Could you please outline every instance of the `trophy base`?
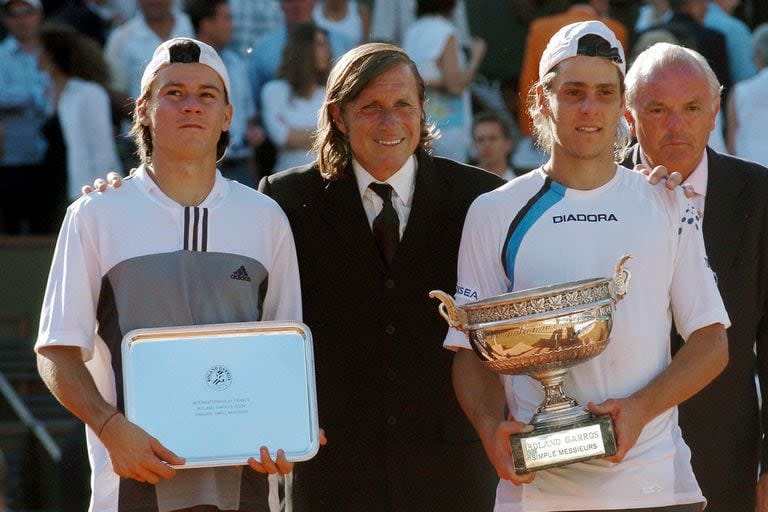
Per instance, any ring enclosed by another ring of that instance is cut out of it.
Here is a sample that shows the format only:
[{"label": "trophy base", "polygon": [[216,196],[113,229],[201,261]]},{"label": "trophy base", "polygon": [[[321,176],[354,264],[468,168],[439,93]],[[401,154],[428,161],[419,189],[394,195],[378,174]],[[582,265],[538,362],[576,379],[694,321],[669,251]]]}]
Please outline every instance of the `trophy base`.
[{"label": "trophy base", "polygon": [[510,441],[517,475],[546,469],[616,454],[616,442],[611,418],[607,416],[591,416],[586,419],[568,424],[534,425],[534,431],[512,435]]}]

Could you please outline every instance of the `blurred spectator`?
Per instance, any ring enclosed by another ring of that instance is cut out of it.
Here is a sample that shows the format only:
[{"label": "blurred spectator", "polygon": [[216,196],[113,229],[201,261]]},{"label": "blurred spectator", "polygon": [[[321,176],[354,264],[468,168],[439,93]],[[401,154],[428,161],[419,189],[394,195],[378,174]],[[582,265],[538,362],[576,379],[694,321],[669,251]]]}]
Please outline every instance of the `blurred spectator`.
[{"label": "blurred spectator", "polygon": [[[417,0],[379,0],[374,2],[372,17],[372,23],[370,39],[376,41],[386,41],[401,46],[406,32],[417,16]],[[457,5],[452,15],[452,22],[458,32],[459,43],[463,46],[469,45],[471,41],[469,28],[464,0],[458,0]]]},{"label": "blurred spectator", "polygon": [[95,12],[105,21],[110,28],[115,27],[122,24],[135,15],[136,9],[136,0],[86,0],[91,8]]},{"label": "blurred spectator", "polygon": [[193,37],[194,31],[187,15],[172,8],[174,0],[138,0],[139,11],[126,23],[114,29],[107,40],[105,55],[111,66],[113,87],[134,99],[139,96],[140,81],[143,71],[155,48],[164,41],[172,37]]},{"label": "blurred spectator", "polygon": [[468,62],[462,50],[456,28],[450,20],[457,3],[456,0],[419,0],[416,21],[407,29],[402,46],[415,63],[426,84],[424,111],[440,131],[440,137],[433,142],[434,154],[466,163],[471,143],[471,101],[469,87],[486,52],[485,42],[479,38],[472,38]]},{"label": "blurred spectator", "polygon": [[[44,25],[40,32],[41,50],[39,60],[40,68],[48,73],[52,83],[50,94],[54,111],[44,125],[48,146],[44,162],[46,171],[55,174],[48,179],[59,181],[64,187],[49,187],[55,190],[61,190],[63,196],[57,202],[66,204],[80,197],[82,184],[89,183],[108,172],[121,170],[116,150],[109,96],[104,87],[108,82],[108,67],[103,58],[98,44],[70,27],[62,25]],[[63,217],[65,208],[60,208],[53,229],[54,233]]]},{"label": "blurred spectator", "polygon": [[736,84],[727,102],[727,131],[728,149],[731,154],[746,159],[768,166],[768,127],[765,122],[768,118],[768,24],[762,24],[755,29],[753,36],[753,45],[756,65],[760,69],[756,76]]},{"label": "blurred spectator", "polygon": [[93,2],[90,0],[66,0],[60,8],[55,11],[48,19],[68,25],[94,40],[101,46],[105,45],[109,23],[102,17],[98,11],[93,8]]},{"label": "blurred spectator", "polygon": [[[254,46],[251,60],[249,64],[249,75],[254,98],[258,99],[262,97],[261,89],[267,81],[276,78],[290,30],[298,24],[312,23],[312,13],[316,0],[279,0],[284,16],[284,26],[270,32],[260,38]],[[334,31],[330,30],[328,34],[333,58],[338,57],[353,47],[351,43],[345,36]]]},{"label": "blurred spectator", "polygon": [[477,166],[497,175],[508,181],[514,178],[517,174],[510,164],[510,157],[515,143],[513,139],[509,123],[502,117],[493,111],[486,111],[475,116],[473,126],[473,135],[474,147],[477,159]]},{"label": "blurred spectator", "polygon": [[371,21],[371,13],[368,5],[356,0],[319,0],[313,10],[313,20],[318,26],[327,30],[333,30],[346,36],[352,45],[356,46],[369,40]]},{"label": "blurred spectator", "polygon": [[758,72],[755,65],[751,31],[743,21],[732,15],[734,9],[740,4],[740,0],[711,0],[703,20],[703,26],[721,32],[724,36],[730,66],[729,71],[733,84],[753,76]]},{"label": "blurred spectator", "polygon": [[625,48],[629,47],[629,33],[626,27],[619,22],[608,17],[610,6],[609,0],[573,0],[570,8],[564,12],[538,18],[531,23],[526,41],[519,83],[519,94],[521,101],[521,106],[518,110],[519,127],[523,135],[530,138],[532,125],[527,106],[530,89],[538,77],[538,65],[548,41],[560,28],[572,23],[590,20],[599,20],[607,25],[615,34],[617,38]]},{"label": "blurred spectator", "polygon": [[23,192],[34,188],[33,184],[46,183],[41,165],[46,149],[46,143],[41,130],[49,108],[46,94],[47,78],[38,68],[37,61],[40,49],[38,36],[42,13],[40,0],[1,0],[3,24],[8,31],[8,35],[0,44],[0,118],[5,128],[4,145],[0,162],[0,218],[4,224],[0,228],[0,232],[15,234],[30,232],[35,233],[45,233],[49,226],[38,200],[32,201]]},{"label": "blurred spectator", "polygon": [[237,52],[227,47],[232,40],[233,28],[233,19],[228,0],[185,0],[185,10],[189,16],[195,31],[197,39],[211,45],[220,55],[227,69],[231,81],[230,102],[235,108],[229,131],[230,142],[223,159],[219,162],[218,167],[224,177],[232,179],[255,189],[259,173],[253,155],[254,148],[260,146],[264,140],[264,130],[256,124],[256,113],[255,102],[252,95],[245,64]]},{"label": "blurred spectator", "polygon": [[667,0],[651,0],[646,2],[639,8],[637,17],[634,26],[635,33],[639,33],[645,31],[653,26],[665,23],[671,18],[672,14]]},{"label": "blurred spectator", "polygon": [[726,48],[725,38],[721,32],[704,27],[703,22],[710,0],[669,0],[672,15],[667,22],[653,26],[649,30],[663,29],[673,34],[685,46],[687,41],[694,41],[695,47],[687,46],[697,51],[705,57],[723,86],[724,90],[728,91],[731,85],[730,65]]},{"label": "blurred spectator", "polygon": [[263,121],[269,136],[278,149],[275,170],[282,170],[310,163],[315,159],[315,154],[310,151],[312,143],[312,134],[317,124],[317,116],[322,106],[325,93],[325,85],[330,67],[331,57],[327,31],[311,23],[296,25],[292,30],[284,50],[281,66],[278,75],[279,79],[267,82],[262,90]]},{"label": "blurred spectator", "polygon": [[[478,72],[478,77],[472,85],[473,100],[480,99],[484,106],[477,110],[497,110],[506,108],[516,117],[518,105],[517,94],[522,57],[529,21],[524,22],[517,5],[523,0],[508,0],[501,2],[497,0],[473,0],[466,4],[467,18],[473,34],[485,40],[487,45],[487,52]],[[501,96],[501,105],[495,100],[489,100],[482,89],[483,79],[487,79],[487,90]],[[461,8],[462,2],[458,2],[455,14]],[[462,45],[466,46],[465,41],[461,38]]]},{"label": "blurred spectator", "polygon": [[251,55],[253,44],[264,34],[280,27],[284,21],[283,15],[278,0],[230,0],[230,6],[233,17],[233,36],[231,46],[243,56]]}]

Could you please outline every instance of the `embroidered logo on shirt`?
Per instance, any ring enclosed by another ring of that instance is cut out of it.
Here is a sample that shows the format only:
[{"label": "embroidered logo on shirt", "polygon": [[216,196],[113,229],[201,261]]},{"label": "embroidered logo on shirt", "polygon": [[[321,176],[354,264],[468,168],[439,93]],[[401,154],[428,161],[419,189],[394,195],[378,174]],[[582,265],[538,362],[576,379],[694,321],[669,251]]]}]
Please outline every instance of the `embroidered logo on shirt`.
[{"label": "embroidered logo on shirt", "polygon": [[244,266],[240,266],[238,269],[233,272],[230,276],[232,279],[244,281],[251,282],[251,278],[248,274]]}]

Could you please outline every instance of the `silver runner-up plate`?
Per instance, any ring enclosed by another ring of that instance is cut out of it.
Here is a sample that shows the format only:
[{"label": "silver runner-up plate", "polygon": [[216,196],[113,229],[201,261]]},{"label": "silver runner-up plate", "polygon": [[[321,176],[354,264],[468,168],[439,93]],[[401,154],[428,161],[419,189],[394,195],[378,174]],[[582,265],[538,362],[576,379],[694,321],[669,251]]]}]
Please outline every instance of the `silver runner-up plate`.
[{"label": "silver runner-up plate", "polygon": [[124,404],[126,417],[187,461],[181,468],[246,464],[249,457],[259,458],[259,447],[267,445],[274,460],[278,449],[283,449],[289,462],[311,459],[319,449],[319,434],[312,339],[308,326],[298,322],[246,322],[165,328],[137,329],[125,335],[122,342]]}]

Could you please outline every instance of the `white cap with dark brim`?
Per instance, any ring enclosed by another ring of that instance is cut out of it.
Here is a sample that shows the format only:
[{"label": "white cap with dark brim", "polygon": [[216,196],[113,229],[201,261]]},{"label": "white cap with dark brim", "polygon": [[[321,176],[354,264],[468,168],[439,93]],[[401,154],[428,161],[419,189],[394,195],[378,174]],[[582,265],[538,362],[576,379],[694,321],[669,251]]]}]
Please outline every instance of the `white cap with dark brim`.
[{"label": "white cap with dark brim", "polygon": [[220,77],[224,85],[227,97],[231,99],[231,89],[229,77],[224,63],[214,48],[207,44],[194,39],[183,37],[178,37],[166,41],[157,47],[141,78],[141,90],[143,94],[156,72],[168,65],[175,63],[198,63],[206,65],[214,70]]},{"label": "white cap with dark brim", "polygon": [[626,61],[623,47],[612,30],[600,21],[593,20],[569,24],[560,29],[550,40],[542,55],[539,65],[539,75],[540,79],[562,61],[579,55],[601,57],[607,58],[615,63],[624,76],[626,69]]}]

